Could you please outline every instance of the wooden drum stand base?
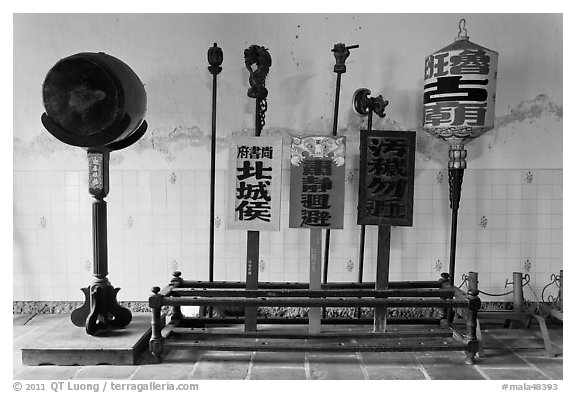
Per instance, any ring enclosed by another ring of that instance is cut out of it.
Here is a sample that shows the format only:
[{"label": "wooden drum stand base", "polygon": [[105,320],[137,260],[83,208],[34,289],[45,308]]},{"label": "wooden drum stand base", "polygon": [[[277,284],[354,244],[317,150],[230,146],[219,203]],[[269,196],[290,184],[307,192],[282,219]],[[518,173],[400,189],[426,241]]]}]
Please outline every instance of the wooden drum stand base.
[{"label": "wooden drum stand base", "polygon": [[87,334],[95,336],[98,332],[107,330],[111,328],[124,328],[132,321],[132,313],[126,308],[119,305],[117,301],[116,296],[120,288],[114,288],[106,278],[104,282],[95,283],[88,287],[81,288],[85,295],[85,302],[83,306],[73,311],[71,317],[73,324],[79,327],[86,327]]}]

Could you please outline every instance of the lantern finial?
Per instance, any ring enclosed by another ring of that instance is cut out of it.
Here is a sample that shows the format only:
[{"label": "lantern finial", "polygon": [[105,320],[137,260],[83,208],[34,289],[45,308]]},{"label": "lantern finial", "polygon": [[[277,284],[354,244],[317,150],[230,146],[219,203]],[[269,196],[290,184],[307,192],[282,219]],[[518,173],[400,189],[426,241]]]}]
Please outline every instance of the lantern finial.
[{"label": "lantern finial", "polygon": [[[459,21],[459,30],[458,35],[456,38],[456,40],[468,40],[469,38],[467,34],[466,24],[466,20],[464,18]],[[463,34],[463,35],[460,34],[464,33]]]}]

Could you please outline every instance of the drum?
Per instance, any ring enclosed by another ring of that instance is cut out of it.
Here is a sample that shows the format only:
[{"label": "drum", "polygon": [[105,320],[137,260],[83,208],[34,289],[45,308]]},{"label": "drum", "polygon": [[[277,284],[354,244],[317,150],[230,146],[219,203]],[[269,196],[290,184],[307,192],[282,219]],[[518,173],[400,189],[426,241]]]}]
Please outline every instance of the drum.
[{"label": "drum", "polygon": [[88,148],[102,147],[114,143],[119,144],[133,134],[143,124],[147,101],[145,89],[141,81],[130,67],[115,57],[101,53],[80,53],[64,58],[57,62],[47,74],[42,87],[43,102],[46,113],[42,118],[44,125],[53,136],[66,144]]}]

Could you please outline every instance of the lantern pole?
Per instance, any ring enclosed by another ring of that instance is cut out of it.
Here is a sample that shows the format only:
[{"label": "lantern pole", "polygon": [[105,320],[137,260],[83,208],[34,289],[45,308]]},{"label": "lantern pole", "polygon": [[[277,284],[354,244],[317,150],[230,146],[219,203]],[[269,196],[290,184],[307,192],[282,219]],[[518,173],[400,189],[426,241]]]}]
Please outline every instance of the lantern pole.
[{"label": "lantern pole", "polygon": [[[333,123],[332,135],[337,137],[339,103],[341,82],[342,74],[346,72],[345,60],[350,56],[350,49],[354,49],[359,47],[359,45],[346,46],[342,43],[334,45],[332,51],[336,60],[336,64],[334,66],[334,71],[337,75],[336,83],[335,100]],[[327,284],[330,243],[330,229],[326,229],[323,270],[322,283]],[[323,316],[325,316],[325,309],[323,309]]]},{"label": "lantern pole", "polygon": [[[451,215],[449,270],[448,282],[454,286],[456,260],[458,213],[462,190],[462,184],[466,163],[467,150],[463,146],[471,140],[480,136],[494,127],[495,91],[497,72],[498,53],[469,41],[465,19],[461,19],[458,25],[459,29],[458,34],[453,43],[437,51],[425,59],[424,96],[424,129],[431,134],[450,143],[448,168],[449,178],[449,195]],[[449,310],[449,321],[452,321],[454,314]]]},{"label": "lantern pole", "polygon": [[451,224],[450,256],[449,263],[449,279],[450,285],[454,285],[455,269],[457,238],[457,234],[458,212],[461,196],[462,185],[464,173],[467,164],[465,159],[467,155],[467,152],[462,145],[458,144],[450,146],[449,155],[449,161],[448,165],[449,171],[449,191],[450,207],[452,211]]},{"label": "lantern pole", "polygon": [[[271,65],[271,57],[268,51],[264,46],[252,45],[244,51],[245,65],[250,72],[249,81],[250,87],[247,94],[250,98],[255,98],[256,102],[255,107],[255,136],[259,137],[265,122],[265,113],[267,109],[267,103],[266,99],[268,92],[265,86],[265,81]],[[259,231],[249,230],[247,234],[246,275],[246,290],[254,290],[258,289],[259,253]],[[258,307],[245,307],[245,331],[257,331],[257,317]],[[251,67],[256,64],[255,70]]]}]

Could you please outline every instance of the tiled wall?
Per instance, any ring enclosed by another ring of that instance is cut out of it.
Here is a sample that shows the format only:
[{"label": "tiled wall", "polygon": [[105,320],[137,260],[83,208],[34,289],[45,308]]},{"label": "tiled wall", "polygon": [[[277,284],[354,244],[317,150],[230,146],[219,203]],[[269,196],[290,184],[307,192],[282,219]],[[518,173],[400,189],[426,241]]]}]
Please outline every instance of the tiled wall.
[{"label": "tiled wall", "polygon": [[[484,170],[466,169],[459,220],[456,283],[460,283],[462,274],[471,271],[478,271],[481,291],[497,294],[511,291],[511,286],[503,287],[514,271],[530,273],[530,286],[525,287],[525,298],[540,297],[541,290],[562,267],[562,170]],[[108,203],[109,278],[114,286],[122,288],[118,300],[147,300],[151,286],[168,284],[172,270],[181,270],[186,279],[208,279],[209,205],[209,171],[125,171],[111,170]],[[14,171],[14,300],[84,300],[79,288],[92,282],[91,199],[87,191],[87,171]],[[448,175],[446,170],[416,169],[414,226],[392,228],[390,280],[422,280],[437,279],[441,272],[448,271],[450,220],[448,193]],[[265,281],[307,281],[309,276],[309,230],[288,229],[288,173],[284,171],[281,232],[260,232],[260,280]],[[245,274],[246,231],[226,230],[226,173],[218,170],[216,181],[215,280],[242,280]],[[329,281],[353,281],[357,278],[359,229],[356,224],[357,170],[347,172],[344,230],[332,230]],[[367,227],[364,281],[374,280],[377,228]],[[488,300],[511,300],[510,296],[483,299]]]}]

